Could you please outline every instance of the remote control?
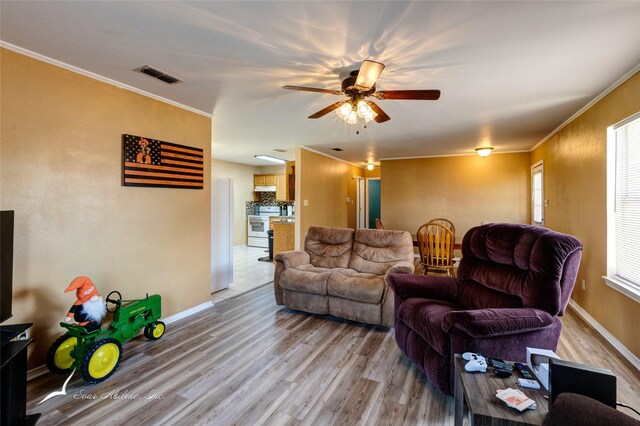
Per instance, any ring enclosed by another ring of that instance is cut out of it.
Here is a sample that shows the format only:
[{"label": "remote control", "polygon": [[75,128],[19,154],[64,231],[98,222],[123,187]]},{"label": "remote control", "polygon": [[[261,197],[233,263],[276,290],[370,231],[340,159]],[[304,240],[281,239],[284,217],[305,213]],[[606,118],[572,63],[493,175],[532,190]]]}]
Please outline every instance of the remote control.
[{"label": "remote control", "polygon": [[509,371],[513,371],[513,366],[500,359],[494,358],[490,358],[487,360],[489,365],[497,369]]},{"label": "remote control", "polygon": [[528,367],[521,363],[515,363],[514,365],[518,370],[524,379],[535,380],[535,378],[531,372],[529,371]]},{"label": "remote control", "polygon": [[508,370],[498,369],[500,368],[494,368],[494,375],[498,377],[510,377],[512,374],[512,372]]}]

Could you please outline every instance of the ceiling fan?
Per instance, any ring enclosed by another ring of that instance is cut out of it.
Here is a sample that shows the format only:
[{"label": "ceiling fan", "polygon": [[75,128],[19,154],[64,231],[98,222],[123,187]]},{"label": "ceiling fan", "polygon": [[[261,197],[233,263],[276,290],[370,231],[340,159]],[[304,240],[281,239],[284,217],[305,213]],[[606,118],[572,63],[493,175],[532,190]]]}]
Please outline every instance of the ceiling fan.
[{"label": "ceiling fan", "polygon": [[336,95],[346,95],[348,99],[337,102],[309,116],[310,119],[317,119],[335,110],[340,118],[351,124],[356,124],[359,117],[368,122],[372,120],[381,123],[391,119],[375,102],[364,99],[370,96],[379,100],[438,100],[440,96],[440,90],[402,90],[376,91],[375,82],[386,65],[374,61],[364,60],[359,70],[352,71],[348,77],[342,81],[342,90],[332,90],[319,88],[285,85],[284,89],[325,93]]}]

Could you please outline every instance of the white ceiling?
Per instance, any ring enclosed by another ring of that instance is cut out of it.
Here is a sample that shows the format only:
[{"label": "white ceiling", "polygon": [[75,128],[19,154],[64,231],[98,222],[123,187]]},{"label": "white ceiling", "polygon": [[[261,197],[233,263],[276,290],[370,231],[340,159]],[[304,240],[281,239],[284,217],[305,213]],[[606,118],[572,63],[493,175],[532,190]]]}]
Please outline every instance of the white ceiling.
[{"label": "white ceiling", "polygon": [[[400,2],[328,1],[316,2],[234,2],[1,1],[0,37],[3,41],[213,115],[213,158],[248,164],[267,164],[252,157],[257,154],[270,154],[293,160],[295,146],[303,145],[355,163],[398,157],[467,154],[480,145],[493,145],[496,152],[529,150],[568,118],[640,63],[640,2]],[[303,85],[339,90],[342,78],[365,58],[387,64],[377,83],[378,90],[411,89],[441,89],[440,101],[376,101],[392,119],[382,124],[373,123],[357,135],[355,127],[344,123],[333,113],[314,121],[305,117],[343,98],[333,95],[282,90],[282,85]],[[181,84],[170,86],[132,70],[147,63],[184,80]]]}]

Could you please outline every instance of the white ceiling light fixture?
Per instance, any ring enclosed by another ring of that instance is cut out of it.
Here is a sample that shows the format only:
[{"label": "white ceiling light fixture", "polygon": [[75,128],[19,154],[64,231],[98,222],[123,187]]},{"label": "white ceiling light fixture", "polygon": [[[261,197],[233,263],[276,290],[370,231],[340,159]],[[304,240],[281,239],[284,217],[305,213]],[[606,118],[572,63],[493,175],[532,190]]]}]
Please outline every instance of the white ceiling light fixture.
[{"label": "white ceiling light fixture", "polygon": [[372,163],[368,163],[367,166],[367,170],[371,171],[372,170],[374,169],[374,164]]},{"label": "white ceiling light fixture", "polygon": [[338,108],[336,110],[336,114],[343,120],[349,124],[357,124],[359,118],[363,119],[367,124],[374,119],[378,115],[365,100],[361,100],[356,101],[347,101]]},{"label": "white ceiling light fixture", "polygon": [[267,155],[255,155],[255,159],[256,158],[281,164],[285,164],[286,162],[285,160],[271,156]]},{"label": "white ceiling light fixture", "polygon": [[368,60],[364,60],[359,71],[357,78],[354,85],[357,89],[365,92],[369,90],[374,86],[377,79],[380,74],[386,65],[375,61]]},{"label": "white ceiling light fixture", "polygon": [[493,147],[478,147],[480,148],[475,148],[476,153],[481,157],[486,157],[490,155],[492,153]]}]

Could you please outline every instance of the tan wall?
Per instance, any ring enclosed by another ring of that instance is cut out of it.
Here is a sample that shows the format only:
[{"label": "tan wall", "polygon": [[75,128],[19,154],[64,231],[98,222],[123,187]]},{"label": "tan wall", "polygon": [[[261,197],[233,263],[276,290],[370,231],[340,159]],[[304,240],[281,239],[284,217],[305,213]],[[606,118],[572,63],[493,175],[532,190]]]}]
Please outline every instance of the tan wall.
[{"label": "tan wall", "polygon": [[[640,357],[640,311],[638,303],[606,285],[601,277],[606,274],[606,225],[606,140],[607,128],[640,110],[640,72],[632,77],[566,126],[532,153],[532,163],[544,160],[544,183],[545,199],[549,199],[549,205],[545,210],[545,225],[549,228],[574,235],[581,239],[585,246],[577,284],[571,297],[634,354]],[[586,282],[586,291],[581,290],[580,283],[583,278]]]},{"label": "tan wall", "polygon": [[246,201],[253,201],[253,175],[262,173],[261,167],[258,167],[235,163],[217,160],[212,160],[212,176],[217,177],[230,178],[233,180],[234,202],[234,245],[243,245],[247,243],[247,228]]},{"label": "tan wall", "polygon": [[375,167],[374,169],[370,171],[366,169],[364,171],[365,175],[364,173],[365,178],[373,178],[380,177],[380,167]]},{"label": "tan wall", "polygon": [[[356,176],[364,176],[364,169],[305,149],[298,149],[296,160],[296,219],[299,224],[299,232],[297,227],[296,236],[302,245],[308,228],[313,225],[356,228]],[[308,200],[308,206],[304,206],[304,200]],[[351,202],[347,204],[347,197],[350,197]]]},{"label": "tan wall", "polygon": [[286,172],[286,166],[284,165],[277,165],[275,166],[263,166],[257,167],[258,171],[254,173],[259,174],[285,174]]},{"label": "tan wall", "polygon": [[[1,48],[1,183],[1,209],[15,210],[14,289],[13,323],[34,322],[32,332],[35,342],[30,346],[29,367],[42,364],[49,344],[64,331],[59,325],[75,300],[75,294],[63,292],[73,278],[81,274],[91,277],[104,297],[112,290],[118,290],[128,299],[143,297],[146,292],[161,294],[163,303],[163,316],[168,316],[210,300],[210,169],[211,119],[169,105],[30,58]],[[204,149],[205,190],[122,187],[122,133],[139,135]]]},{"label": "tan wall", "polygon": [[513,154],[495,154],[483,159],[478,156],[464,156],[382,161],[381,168],[381,219],[387,229],[405,230],[415,234],[419,226],[433,218],[442,217],[451,219],[456,228],[456,240],[460,242],[468,229],[484,222],[499,222],[528,223],[530,218],[530,153],[515,153]]}]

